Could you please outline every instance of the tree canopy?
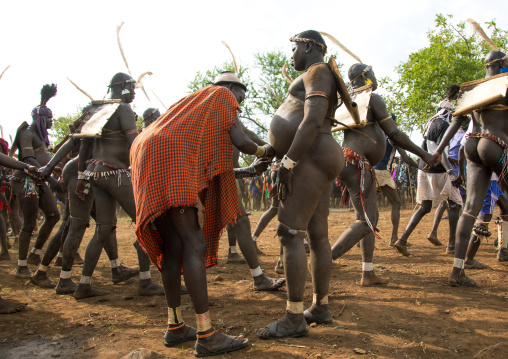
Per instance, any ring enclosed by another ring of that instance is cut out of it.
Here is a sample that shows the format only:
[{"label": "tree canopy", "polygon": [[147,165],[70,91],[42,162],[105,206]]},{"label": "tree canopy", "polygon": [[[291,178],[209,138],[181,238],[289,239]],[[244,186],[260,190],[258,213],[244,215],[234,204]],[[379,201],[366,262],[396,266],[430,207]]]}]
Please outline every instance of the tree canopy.
[{"label": "tree canopy", "polygon": [[[422,129],[426,121],[434,114],[436,110],[432,103],[438,103],[445,98],[445,89],[452,83],[459,83],[475,80],[485,76],[485,71],[483,67],[485,55],[491,50],[483,39],[471,31],[466,31],[466,23],[462,21],[454,25],[452,15],[437,14],[435,21],[435,28],[428,31],[427,36],[429,42],[428,46],[410,54],[408,60],[396,67],[395,71],[398,76],[396,80],[385,78],[381,79],[380,84],[388,93],[385,98],[389,110],[397,115],[398,122],[404,130]],[[499,28],[493,20],[482,25],[495,44],[501,49],[506,49],[508,31]]]}]

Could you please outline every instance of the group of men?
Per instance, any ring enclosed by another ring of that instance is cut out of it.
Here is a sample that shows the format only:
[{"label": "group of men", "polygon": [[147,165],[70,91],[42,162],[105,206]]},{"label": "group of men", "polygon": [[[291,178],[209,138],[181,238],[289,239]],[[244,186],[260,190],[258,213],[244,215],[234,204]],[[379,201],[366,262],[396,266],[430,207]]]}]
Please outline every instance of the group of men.
[{"label": "group of men", "polygon": [[[206,268],[217,264],[217,253],[220,235],[227,228],[235,235],[251,270],[257,290],[275,290],[285,281],[267,278],[260,268],[248,219],[236,186],[235,178],[259,176],[276,159],[278,164],[273,168],[275,195],[267,220],[277,215],[277,232],[283,249],[281,258],[287,286],[287,300],[284,316],[259,330],[257,335],[262,339],[306,336],[308,323],[330,323],[333,317],[328,305],[329,282],[332,262],[360,243],[362,255],[362,286],[385,284],[389,281],[374,274],[373,256],[379,215],[376,200],[376,178],[393,205],[391,243],[405,255],[407,238],[432,203],[437,188],[443,189],[456,180],[444,155],[447,145],[466,118],[460,115],[448,126],[441,117],[435,118],[426,129],[423,149],[416,145],[398,128],[382,97],[372,92],[365,123],[361,127],[345,129],[342,148],[332,136],[339,83],[331,67],[323,61],[328,47],[319,32],[308,30],[294,36],[292,62],[295,69],[304,72],[290,85],[288,95],[274,115],[269,129],[269,144],[246,131],[237,114],[247,89],[233,72],[220,73],[212,84],[181,99],[160,116],[154,108],[144,112],[145,129],[138,135],[135,116],[129,104],[134,99],[135,81],[121,72],[111,79],[107,100],[93,102],[83,113],[96,114],[108,107],[114,110],[98,135],[86,135],[82,124],[52,158],[48,151],[47,129],[51,126],[51,111],[45,106],[50,95],[44,95],[40,105],[33,112],[33,124],[20,129],[17,135],[18,159],[34,167],[1,162],[17,169],[10,181],[23,213],[23,225],[20,236],[17,276],[31,279],[36,285],[55,286],[44,274],[63,242],[63,265],[56,293],[73,293],[77,299],[102,294],[91,286],[91,277],[103,247],[111,260],[113,282],[119,282],[137,275],[138,271],[120,266],[115,237],[117,202],[136,224],[136,247],[139,263],[139,293],[145,295],[165,294],[168,308],[168,324],[163,343],[169,347],[196,340],[195,355],[199,357],[234,351],[248,345],[247,339],[221,334],[213,328],[208,307]],[[502,188],[507,190],[508,129],[501,119],[508,108],[508,100],[504,99],[482,108],[474,115],[484,132],[472,133],[466,143],[468,193],[464,210],[458,221],[456,246],[453,240],[455,259],[449,281],[453,286],[476,284],[464,274],[464,262],[469,236],[486,194],[492,172],[497,174]],[[394,187],[383,177],[395,149],[405,156],[404,150],[417,154],[430,170],[420,172],[419,197],[421,206],[400,240],[397,235],[400,201]],[[331,247],[328,236],[328,217],[331,191],[336,177],[348,188],[357,219]],[[61,185],[51,175],[56,165],[71,151],[80,154],[67,163],[62,172],[70,213],[59,239],[52,238],[36,273],[31,275],[27,263],[37,262],[41,249],[59,218],[54,195]],[[347,71],[353,94],[377,89],[377,81],[371,66],[356,63]],[[86,250],[82,276],[79,284],[72,283],[70,272],[75,254],[88,224],[90,215],[96,219],[96,231]],[[196,314],[196,329],[185,323],[181,311],[182,274]],[[498,51],[487,56],[487,77],[497,75],[506,65],[506,55]],[[313,297],[312,304],[305,310],[304,295],[308,267],[304,238],[309,242]],[[33,250],[26,260],[38,207],[46,214]],[[250,167],[238,168],[237,151],[258,157]],[[163,289],[150,280],[150,260],[162,274]],[[461,199],[449,195],[450,217],[458,217]]]}]

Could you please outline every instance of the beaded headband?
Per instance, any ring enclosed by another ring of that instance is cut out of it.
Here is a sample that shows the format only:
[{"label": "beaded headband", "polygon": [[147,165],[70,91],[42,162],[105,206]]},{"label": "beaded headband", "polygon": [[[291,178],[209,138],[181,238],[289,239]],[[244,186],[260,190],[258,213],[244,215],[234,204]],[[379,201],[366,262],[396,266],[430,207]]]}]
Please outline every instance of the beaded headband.
[{"label": "beaded headband", "polygon": [[372,68],[373,67],[369,65],[369,66],[366,67],[366,68],[361,71],[361,73],[352,79],[350,81],[351,84],[355,81],[360,77],[364,75],[369,72]]},{"label": "beaded headband", "polygon": [[327,50],[327,46],[324,44],[320,43],[313,39],[305,38],[292,37],[288,40],[292,42],[293,42],[312,43],[317,46],[321,47],[322,49],[325,53],[326,55]]},{"label": "beaded headband", "polygon": [[494,63],[500,61],[506,60],[508,57],[508,55],[505,55],[504,57],[497,59],[491,61],[485,64],[483,67],[485,67],[489,66]]}]

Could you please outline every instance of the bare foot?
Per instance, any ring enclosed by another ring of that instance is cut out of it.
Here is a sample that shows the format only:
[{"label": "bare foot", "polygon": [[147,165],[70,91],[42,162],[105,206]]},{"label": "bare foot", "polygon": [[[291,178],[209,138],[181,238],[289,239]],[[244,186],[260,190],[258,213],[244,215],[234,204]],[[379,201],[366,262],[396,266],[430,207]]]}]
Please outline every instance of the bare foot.
[{"label": "bare foot", "polygon": [[362,273],[361,286],[362,286],[385,285],[389,283],[389,279],[385,278],[378,277],[374,272],[375,271],[365,271],[363,272]]},{"label": "bare foot", "polygon": [[60,278],[55,290],[57,295],[58,294],[73,294],[76,290],[78,286],[78,284],[73,282],[70,278],[68,279],[64,279]]},{"label": "bare foot", "polygon": [[0,253],[0,261],[10,260],[10,256],[8,252],[7,251],[5,252]]},{"label": "bare foot", "polygon": [[34,265],[38,265],[42,262],[41,261],[40,255],[34,253],[30,253],[27,258],[27,263],[30,264]]},{"label": "bare foot", "polygon": [[393,246],[396,248],[398,252],[402,254],[404,256],[408,257],[412,254],[411,253],[407,251],[407,242],[400,239],[396,241]]},{"label": "bare foot", "polygon": [[431,244],[432,243],[435,246],[441,246],[443,245],[439,240],[437,237],[437,234],[433,232],[431,232],[427,238]]},{"label": "bare foot", "polygon": [[92,288],[90,284],[82,284],[80,283],[75,291],[73,295],[75,299],[81,299],[89,297],[100,296],[107,294],[107,292],[98,290]]},{"label": "bare foot", "polygon": [[18,312],[24,308],[27,304],[28,303],[21,303],[14,301],[6,301],[0,297],[0,314],[9,314]]},{"label": "bare foot", "polygon": [[46,272],[42,272],[38,270],[35,274],[30,277],[30,281],[34,284],[40,287],[45,288],[55,288],[56,284],[48,278]]},{"label": "bare foot", "polygon": [[16,273],[16,277],[25,279],[29,279],[31,277],[31,273],[27,266],[18,266],[17,272]]},{"label": "bare foot", "polygon": [[149,296],[164,295],[164,291],[163,287],[149,279],[142,279],[144,280],[139,280],[138,293],[139,295],[144,296]]},{"label": "bare foot", "polygon": [[455,252],[455,248],[453,247],[449,247],[449,245],[446,249],[445,253],[446,251],[446,255],[447,254],[453,255]]},{"label": "bare foot", "polygon": [[254,280],[254,289],[257,291],[272,291],[277,290],[282,287],[286,284],[286,282],[285,278],[270,278],[263,274],[253,278]]},{"label": "bare foot", "polygon": [[497,256],[497,261],[500,262],[507,262],[508,260],[508,249],[504,248],[500,248],[498,253]]}]

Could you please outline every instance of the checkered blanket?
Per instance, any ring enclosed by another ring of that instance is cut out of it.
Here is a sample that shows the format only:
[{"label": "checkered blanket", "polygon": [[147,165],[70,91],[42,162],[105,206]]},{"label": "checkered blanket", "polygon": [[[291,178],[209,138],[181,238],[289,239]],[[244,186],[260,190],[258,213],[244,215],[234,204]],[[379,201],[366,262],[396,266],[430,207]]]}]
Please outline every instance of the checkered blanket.
[{"label": "checkered blanket", "polygon": [[140,242],[152,261],[160,270],[162,258],[162,239],[152,223],[158,217],[172,207],[195,206],[198,202],[198,196],[204,208],[204,222],[203,229],[207,244],[205,255],[206,268],[218,264],[217,255],[220,234],[227,225],[233,223],[240,212],[237,197],[237,192],[232,162],[232,143],[229,136],[229,130],[234,125],[239,107],[234,95],[226,87],[210,86],[199,90],[175,103],[157,120],[146,129],[135,139],[130,152],[131,173],[136,206],[136,233]]}]

